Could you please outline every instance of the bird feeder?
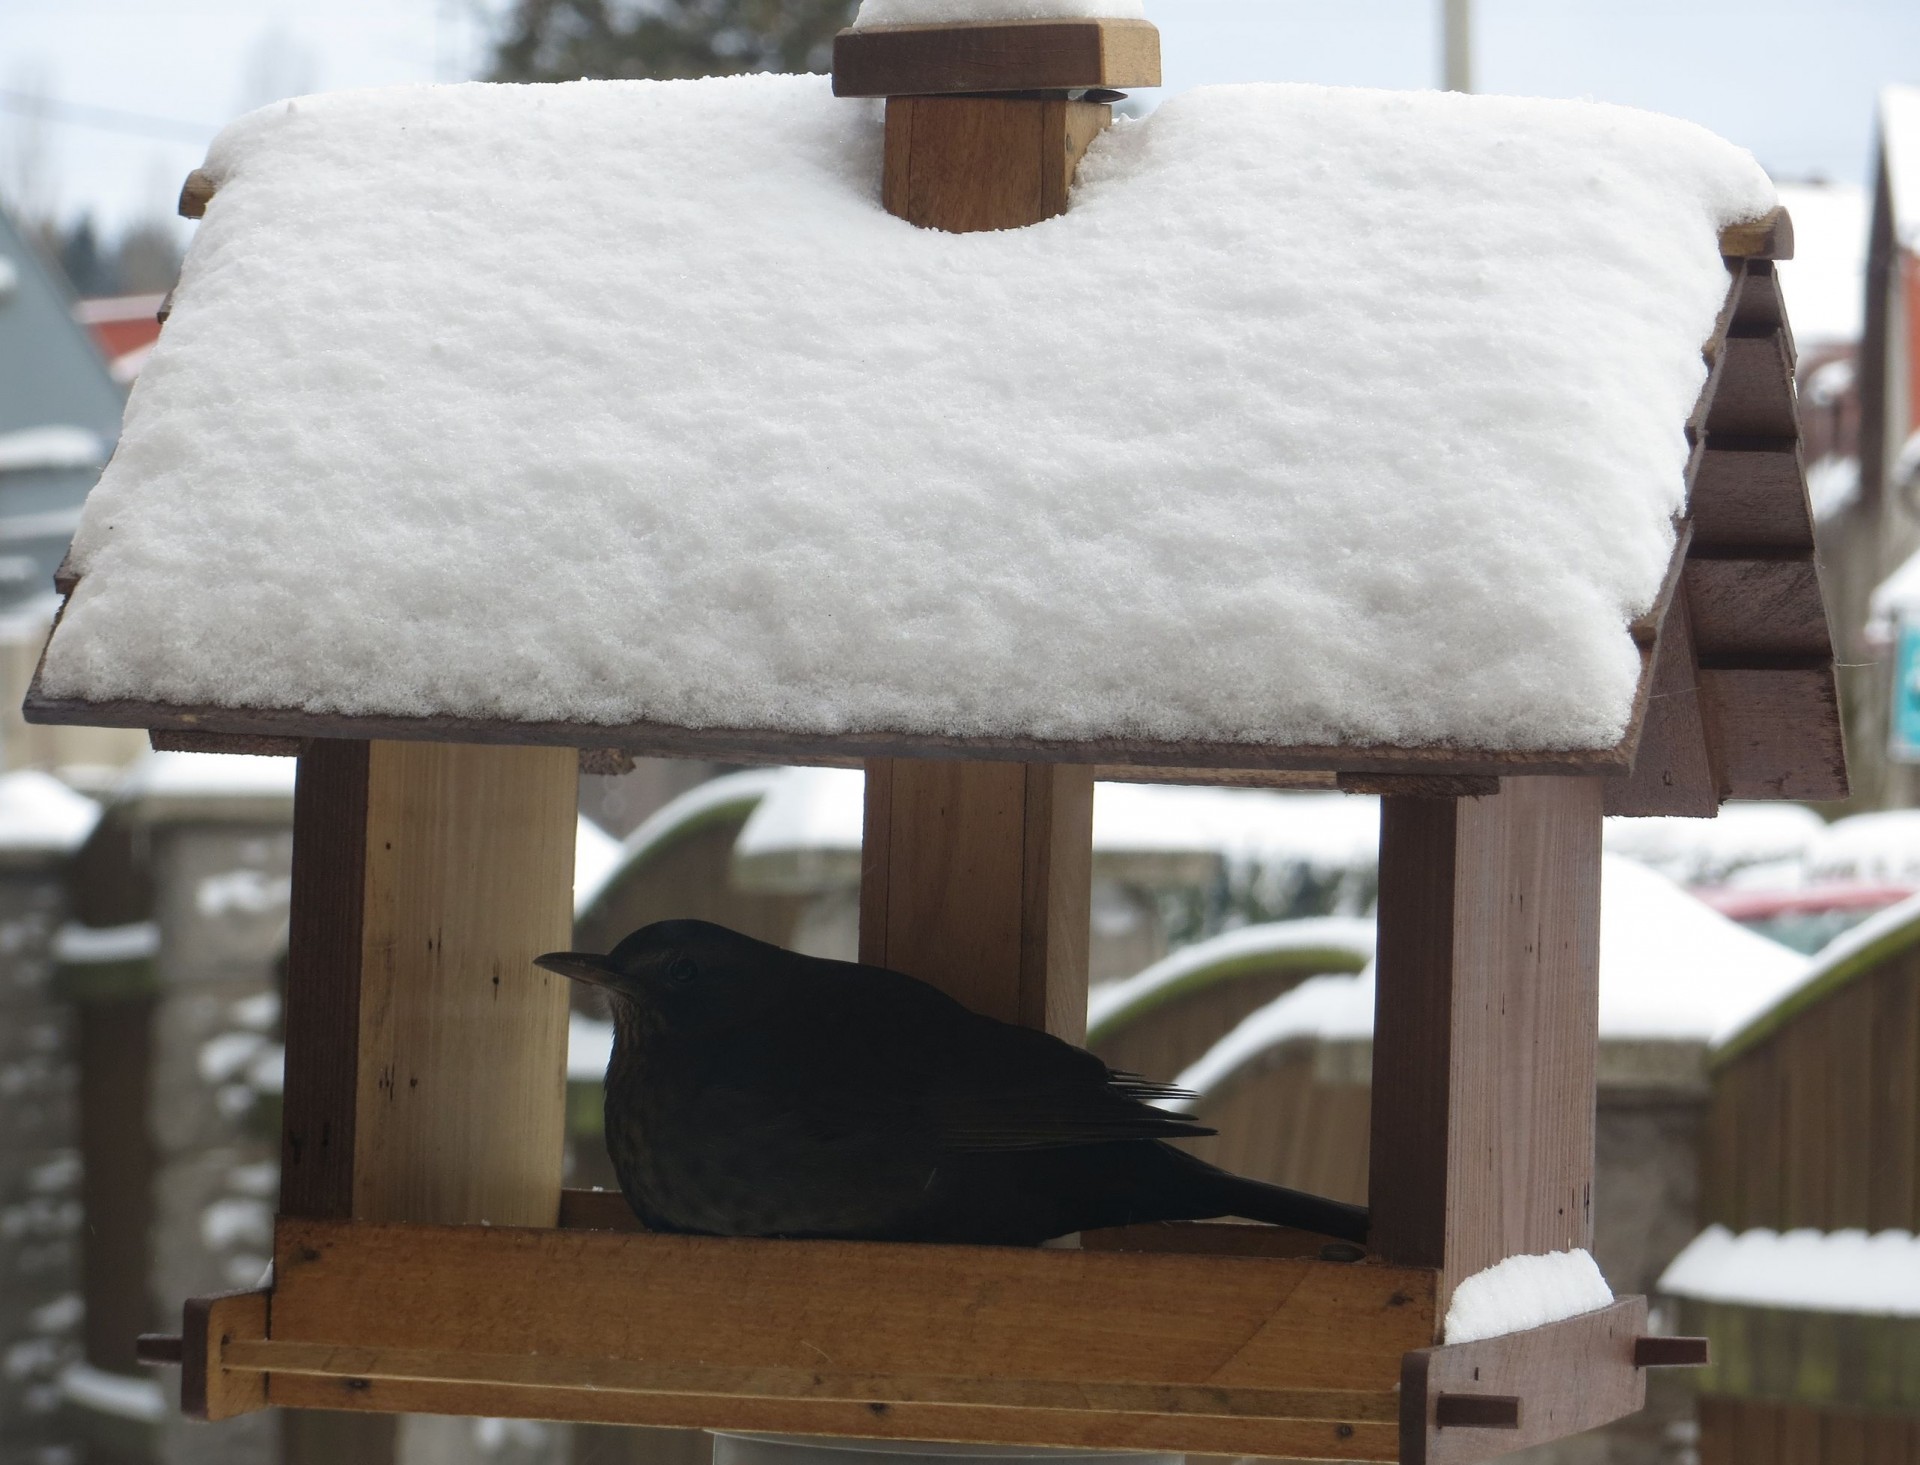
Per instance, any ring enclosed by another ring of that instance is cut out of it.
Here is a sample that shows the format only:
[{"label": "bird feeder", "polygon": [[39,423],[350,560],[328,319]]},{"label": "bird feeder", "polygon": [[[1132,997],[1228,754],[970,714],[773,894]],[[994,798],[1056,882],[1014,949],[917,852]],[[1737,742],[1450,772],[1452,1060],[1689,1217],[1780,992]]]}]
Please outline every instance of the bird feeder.
[{"label": "bird feeder", "polygon": [[[270,1284],[186,1309],[182,1404],[211,1420],[265,1407],[482,1414],[834,1435],[1377,1461],[1479,1461],[1635,1410],[1647,1365],[1687,1353],[1647,1338],[1643,1298],[1476,1343],[1441,1342],[1455,1287],[1509,1257],[1584,1247],[1591,1233],[1600,826],[1603,813],[1712,815],[1724,798],[1840,798],[1846,773],[1796,425],[1790,336],[1774,271],[1791,231],[1752,162],[1692,127],[1579,104],[1273,88],[1196,93],[1109,134],[1109,89],[1158,83],[1157,36],[1144,22],[1077,19],[856,29],[838,40],[834,90],[804,78],[400,91],[283,103],[235,124],[182,198],[205,224],[59,586],[69,598],[26,707],[30,720],[149,728],[157,747],[298,754],[282,1186]],[[566,994],[531,958],[567,946],[577,764],[583,752],[866,766],[860,951],[996,1018],[1083,1035],[1093,770],[1187,782],[1325,784],[1383,794],[1368,1254],[1358,1261],[1306,1234],[1232,1224],[1138,1228],[1039,1251],[642,1234],[617,1197],[561,1190]]]}]

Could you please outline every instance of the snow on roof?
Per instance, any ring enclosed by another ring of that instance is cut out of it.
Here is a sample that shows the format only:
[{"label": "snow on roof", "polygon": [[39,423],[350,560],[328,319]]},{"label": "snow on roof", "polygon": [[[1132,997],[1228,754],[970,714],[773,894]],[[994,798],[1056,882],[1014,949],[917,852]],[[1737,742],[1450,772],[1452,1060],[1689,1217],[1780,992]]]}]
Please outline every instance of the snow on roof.
[{"label": "snow on roof", "polygon": [[1090,995],[1088,1019],[1089,1042],[1098,1036],[1100,1029],[1123,1014],[1138,1014],[1194,985],[1229,977],[1238,970],[1266,968],[1280,959],[1325,959],[1337,968],[1359,968],[1372,959],[1375,943],[1375,923],[1369,918],[1330,916],[1245,926],[1177,950],[1129,978],[1103,985]]},{"label": "snow on roof", "polygon": [[1761,1228],[1737,1234],[1715,1224],[1701,1233],[1672,1261],[1656,1286],[1658,1291],[1675,1296],[1752,1306],[1874,1316],[1920,1317],[1920,1239],[1908,1231],[1888,1230],[1873,1234],[1857,1229],[1823,1232],[1807,1229],[1779,1233]]},{"label": "snow on roof", "polygon": [[[1621,857],[1603,855],[1598,1029],[1603,1038],[1707,1042],[1736,1028],[1795,988],[1808,966],[1804,957],[1719,915],[1660,874]],[[1205,1095],[1261,1054],[1292,1038],[1347,1040],[1371,1038],[1375,991],[1372,967],[1360,974],[1321,976],[1300,985],[1255,1012],[1180,1075],[1179,1085]]]},{"label": "snow on roof", "polygon": [[852,26],[857,29],[880,25],[996,21],[1086,17],[1144,19],[1143,0],[862,0]]},{"label": "snow on roof", "polygon": [[1538,1255],[1511,1256],[1462,1280],[1452,1295],[1444,1322],[1443,1342],[1452,1345],[1523,1331],[1609,1306],[1615,1299],[1591,1254],[1581,1249]]},{"label": "snow on roof", "polygon": [[150,753],[130,765],[111,791],[114,803],[142,799],[293,799],[298,760],[283,757],[167,751]]},{"label": "snow on roof", "polygon": [[1920,86],[1887,86],[1880,96],[1881,147],[1892,201],[1893,225],[1897,239],[1909,250],[1920,251]]},{"label": "snow on roof", "polygon": [[1667,566],[1707,340],[1728,287],[1717,231],[1772,207],[1774,190],[1748,155],[1691,124],[1603,104],[1283,85],[1200,88],[1095,142],[1069,214],[1025,230],[958,235],[914,229],[880,209],[881,108],[832,98],[826,78],[756,76],[690,82],[395,88],[276,103],[229,126],[206,164],[218,188],[72,553],[81,581],[45,660],[42,697],[789,732],[1582,750],[1621,738],[1641,668],[1626,622],[1651,604]]},{"label": "snow on roof", "polygon": [[585,912],[623,872],[650,857],[659,848],[704,826],[709,820],[731,814],[743,816],[758,806],[786,769],[758,768],[736,772],[705,781],[661,806],[620,842],[616,858],[610,865],[597,865],[597,880],[587,882],[576,870],[575,912]]},{"label": "snow on roof", "polygon": [[1801,347],[1859,342],[1861,338],[1866,288],[1866,261],[1872,197],[1860,184],[1779,184],[1779,199],[1792,216],[1795,240],[1794,259],[1776,264],[1795,339]]},{"label": "snow on roof", "polygon": [[50,425],[0,433],[0,472],[54,469],[80,469],[97,467],[107,459],[106,448],[98,434],[82,427]]},{"label": "snow on roof", "polygon": [[101,814],[99,805],[44,772],[25,770],[0,776],[0,853],[65,853],[78,849],[90,835]]},{"label": "snow on roof", "polygon": [[1717,884],[1748,867],[1799,859],[1827,826],[1820,816],[1801,804],[1733,801],[1723,805],[1716,819],[1674,817],[1616,817],[1605,820],[1603,836],[1604,849],[1652,868],[1682,884]]},{"label": "snow on roof", "polygon": [[97,965],[149,960],[158,954],[162,943],[162,933],[157,922],[145,921],[110,927],[92,927],[71,921],[61,925],[51,946],[54,959],[63,965]]}]

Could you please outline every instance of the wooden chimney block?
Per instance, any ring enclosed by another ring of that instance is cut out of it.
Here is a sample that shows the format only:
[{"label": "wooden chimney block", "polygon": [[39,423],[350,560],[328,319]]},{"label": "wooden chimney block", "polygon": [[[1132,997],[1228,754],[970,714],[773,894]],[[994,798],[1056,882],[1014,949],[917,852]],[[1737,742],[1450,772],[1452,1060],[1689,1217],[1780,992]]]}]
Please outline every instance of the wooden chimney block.
[{"label": "wooden chimney block", "polygon": [[983,97],[896,97],[887,102],[883,202],[888,211],[918,226],[956,233],[1019,228],[1066,212],[1071,181],[1089,145],[1111,122],[1110,106],[1078,101]]}]

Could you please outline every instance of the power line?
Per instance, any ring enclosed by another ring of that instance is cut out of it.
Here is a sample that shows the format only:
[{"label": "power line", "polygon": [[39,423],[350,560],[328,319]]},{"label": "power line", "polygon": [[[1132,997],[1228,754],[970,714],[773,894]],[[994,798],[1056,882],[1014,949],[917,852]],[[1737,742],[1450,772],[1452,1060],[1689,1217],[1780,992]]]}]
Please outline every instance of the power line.
[{"label": "power line", "polygon": [[65,124],[143,136],[169,135],[185,141],[204,142],[219,130],[218,126],[155,116],[148,114],[70,102],[16,89],[0,88],[0,110]]}]

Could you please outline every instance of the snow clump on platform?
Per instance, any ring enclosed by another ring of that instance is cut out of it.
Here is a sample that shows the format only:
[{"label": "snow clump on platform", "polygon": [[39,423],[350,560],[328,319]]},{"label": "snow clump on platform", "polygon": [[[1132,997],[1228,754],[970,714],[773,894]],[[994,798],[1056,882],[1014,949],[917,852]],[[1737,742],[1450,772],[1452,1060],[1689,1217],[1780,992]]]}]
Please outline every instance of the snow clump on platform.
[{"label": "snow clump on platform", "polygon": [[1463,1280],[1455,1290],[1444,1323],[1444,1343],[1457,1344],[1522,1331],[1609,1306],[1615,1298],[1591,1255],[1582,1249],[1540,1255],[1513,1256]]}]

